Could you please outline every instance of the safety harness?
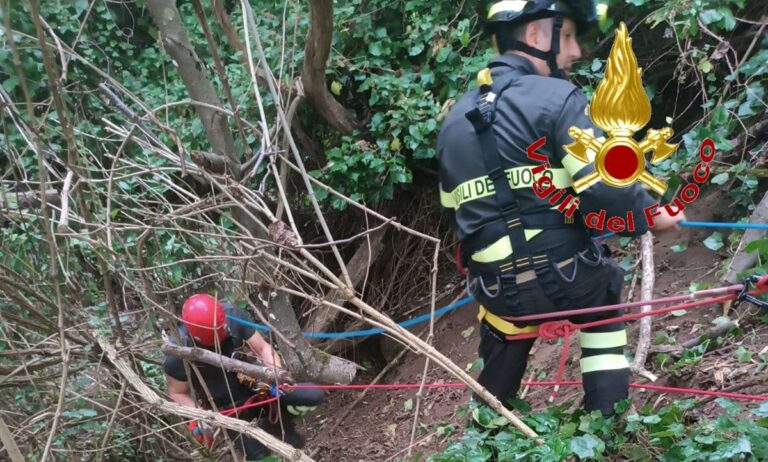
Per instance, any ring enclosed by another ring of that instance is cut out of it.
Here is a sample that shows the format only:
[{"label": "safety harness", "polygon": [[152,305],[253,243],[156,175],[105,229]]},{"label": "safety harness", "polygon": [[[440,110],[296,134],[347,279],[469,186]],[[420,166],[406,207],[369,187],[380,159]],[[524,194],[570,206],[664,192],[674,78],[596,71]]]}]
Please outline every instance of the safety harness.
[{"label": "safety harness", "polygon": [[[514,67],[498,60],[478,73],[479,93],[475,107],[464,115],[471,122],[479,140],[486,170],[495,190],[495,199],[502,218],[488,224],[462,241],[462,263],[469,268],[467,279],[468,292],[471,278],[476,277],[480,291],[474,294],[492,313],[503,314],[517,311],[519,305],[517,274],[532,269],[546,296],[556,305],[567,306],[570,301],[562,289],[561,282],[571,282],[575,276],[577,260],[574,260],[574,273],[569,277],[556,278],[555,270],[562,274],[556,263],[571,257],[587,247],[589,240],[586,234],[583,245],[578,248],[568,248],[554,253],[531,254],[525,235],[525,226],[546,229],[574,227],[581,223],[581,217],[577,216],[575,220],[566,220],[563,214],[553,210],[522,215],[516,195],[507,178],[502,157],[498,150],[496,138],[493,128],[496,106],[502,93],[516,81],[516,74],[510,71],[511,77],[498,84],[493,81],[490,68],[501,66]],[[476,262],[469,256],[505,235],[509,237],[513,253],[502,261],[490,263]],[[495,281],[495,292],[487,283],[489,278]]]}]

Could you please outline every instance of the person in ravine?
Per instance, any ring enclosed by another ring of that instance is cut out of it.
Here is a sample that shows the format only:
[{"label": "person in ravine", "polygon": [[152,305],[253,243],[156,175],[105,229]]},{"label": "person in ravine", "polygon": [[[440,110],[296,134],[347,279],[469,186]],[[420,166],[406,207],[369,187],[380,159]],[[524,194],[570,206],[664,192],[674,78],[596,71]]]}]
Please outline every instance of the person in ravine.
[{"label": "person in ravine", "polygon": [[[240,354],[256,356],[262,366],[282,367],[280,358],[270,344],[253,328],[242,323],[229,321],[230,317],[247,320],[251,317],[240,309],[226,302],[221,302],[206,294],[196,294],[186,300],[182,308],[181,345],[203,348],[228,357]],[[228,372],[219,367],[196,361],[188,362],[185,368],[184,360],[176,356],[166,355],[164,367],[167,375],[168,392],[172,400],[182,405],[206,409],[214,408],[207,397],[211,398],[216,410],[221,411],[241,406],[248,402],[261,401],[278,393],[274,384],[266,384],[241,373]],[[318,389],[302,388],[280,394],[279,405],[269,409],[268,405],[248,408],[237,412],[231,416],[248,421],[258,419],[260,427],[280,439],[298,448],[304,447],[304,440],[295,430],[294,419],[314,409],[324,399],[324,392]],[[227,429],[226,434],[240,453],[248,460],[259,460],[271,454],[260,441]],[[194,421],[188,426],[198,441],[208,447],[212,444],[213,429],[201,422]],[[193,389],[197,400],[192,397]]]},{"label": "person in ravine", "polygon": [[[578,213],[568,215],[561,212],[572,204],[554,208],[549,200],[536,194],[534,177],[549,175],[552,184],[576,197],[572,183],[594,171],[594,165],[585,163],[568,153],[564,146],[574,142],[568,135],[569,127],[576,126],[599,137],[603,134],[589,119],[586,97],[566,79],[573,63],[582,57],[577,35],[596,25],[596,7],[593,1],[511,0],[492,4],[486,26],[499,55],[478,75],[479,88],[460,98],[444,121],[438,140],[441,206],[454,218],[461,247],[461,261],[468,270],[480,308],[481,338],[479,354],[485,362],[478,381],[506,405],[517,395],[534,339],[509,341],[506,336],[537,331],[535,322],[510,322],[503,317],[514,317],[619,303],[624,273],[607,253],[607,248],[595,243],[581,216],[604,210],[607,216],[623,216],[630,210],[642,217],[644,208],[657,202],[637,183],[628,187],[613,187],[599,181],[579,194]],[[624,326],[619,322],[579,331],[585,409],[613,416],[615,403],[628,397],[630,369],[623,352],[628,340]],[[681,212],[674,216],[662,207],[655,221],[655,230],[675,228],[686,216]],[[580,323],[617,316],[617,312],[574,316],[569,320]],[[624,231],[620,235],[642,235],[649,225],[638,219],[633,232]],[[549,160],[543,173],[541,163],[531,158],[544,156]],[[527,149],[543,138],[533,157]]]}]

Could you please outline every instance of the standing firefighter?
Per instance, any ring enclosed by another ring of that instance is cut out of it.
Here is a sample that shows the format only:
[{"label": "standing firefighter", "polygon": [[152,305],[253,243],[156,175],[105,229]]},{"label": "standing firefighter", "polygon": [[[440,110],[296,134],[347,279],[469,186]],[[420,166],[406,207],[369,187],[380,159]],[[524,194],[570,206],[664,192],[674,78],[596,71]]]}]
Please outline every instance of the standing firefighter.
[{"label": "standing firefighter", "polygon": [[[281,361],[269,343],[251,327],[240,323],[229,322],[228,317],[249,318],[245,312],[227,303],[221,303],[207,294],[196,294],[185,300],[182,312],[183,325],[181,329],[182,345],[199,347],[230,357],[245,351],[245,357],[249,352],[256,355],[263,366],[281,368]],[[228,372],[220,367],[193,361],[185,368],[184,360],[175,356],[166,356],[165,363],[169,394],[172,400],[182,405],[212,409],[207,397],[210,395],[217,410],[221,411],[264,400],[276,393],[276,386],[262,383],[241,373]],[[258,418],[260,426],[277,437],[298,448],[303,447],[303,439],[295,430],[293,419],[315,408],[323,398],[324,391],[316,389],[297,389],[281,395],[280,402],[281,419],[277,420],[275,414],[259,407],[251,407],[234,413],[234,417],[248,421]],[[249,460],[258,460],[269,455],[267,448],[257,440],[227,429],[227,434],[237,449]],[[196,439],[207,446],[212,445],[212,430],[197,422],[191,422],[190,427]],[[191,393],[193,388],[198,400],[193,399]]]},{"label": "standing firefighter", "polygon": [[[574,141],[568,136],[568,127],[577,126],[598,137],[603,134],[589,120],[586,100],[581,91],[564,78],[581,53],[576,35],[595,23],[596,13],[593,1],[516,0],[495,3],[489,11],[488,30],[500,54],[477,76],[480,88],[462,97],[445,120],[438,141],[442,206],[452,212],[461,244],[461,259],[475,285],[474,295],[480,304],[481,338],[479,353],[485,363],[478,381],[505,404],[517,394],[534,339],[507,341],[507,336],[537,331],[534,322],[509,322],[506,318],[619,303],[624,272],[600,247],[594,244],[580,214],[604,211],[606,216],[625,216],[629,210],[636,217],[643,217],[643,209],[656,203],[639,184],[618,188],[600,182],[579,193],[579,213],[563,214],[573,206],[573,182],[594,171],[594,165],[580,161],[563,148]],[[600,410],[605,417],[614,414],[614,403],[628,397],[630,367],[623,353],[627,340],[623,322],[578,331],[582,350],[581,368],[587,411]],[[551,197],[541,197],[536,178],[547,175],[566,203],[553,202]],[[662,208],[655,222],[656,229],[677,228],[676,223],[685,219],[683,212],[673,216]],[[618,312],[576,316],[570,320],[579,323],[618,316]],[[641,219],[634,222],[634,231],[619,233],[628,236],[644,234],[649,226]],[[548,163],[545,171],[540,160],[545,156]]]}]

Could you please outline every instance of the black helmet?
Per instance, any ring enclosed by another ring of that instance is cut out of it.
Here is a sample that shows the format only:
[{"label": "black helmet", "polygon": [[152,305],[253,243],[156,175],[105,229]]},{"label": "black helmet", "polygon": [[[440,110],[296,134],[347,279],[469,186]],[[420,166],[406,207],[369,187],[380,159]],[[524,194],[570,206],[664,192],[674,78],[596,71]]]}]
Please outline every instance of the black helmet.
[{"label": "black helmet", "polygon": [[505,0],[497,2],[491,6],[487,20],[488,27],[493,28],[497,25],[513,25],[522,24],[539,19],[553,17],[560,15],[574,20],[577,24],[579,33],[583,33],[586,29],[597,24],[598,17],[594,0]]},{"label": "black helmet", "polygon": [[490,8],[487,20],[488,32],[492,35],[496,35],[501,28],[525,24],[535,20],[546,18],[554,18],[551,50],[546,52],[533,48],[511,37],[507,49],[519,50],[544,60],[548,63],[552,76],[564,78],[563,73],[557,68],[556,57],[559,52],[560,34],[563,18],[567,17],[575,21],[577,25],[577,32],[582,33],[599,22],[594,0],[505,0],[494,3]]}]

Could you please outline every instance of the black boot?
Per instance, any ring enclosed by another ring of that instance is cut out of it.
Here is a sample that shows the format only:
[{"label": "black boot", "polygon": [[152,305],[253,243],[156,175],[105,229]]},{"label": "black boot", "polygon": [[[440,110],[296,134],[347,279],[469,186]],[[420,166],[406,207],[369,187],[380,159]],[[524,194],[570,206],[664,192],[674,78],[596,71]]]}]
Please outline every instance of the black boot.
[{"label": "black boot", "polygon": [[273,424],[266,419],[262,420],[260,423],[261,428],[277,438],[282,440],[296,448],[301,449],[305,446],[305,440],[296,430],[293,418],[283,415],[282,422],[282,427],[279,421]]}]

